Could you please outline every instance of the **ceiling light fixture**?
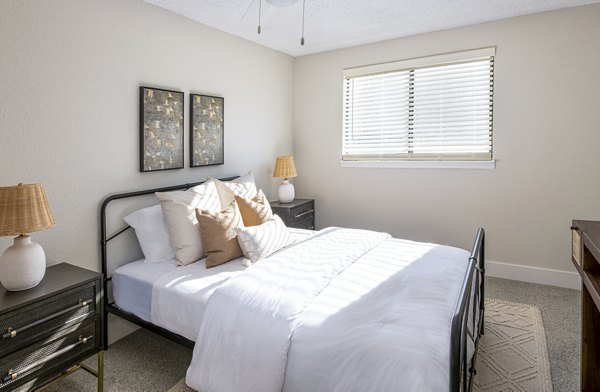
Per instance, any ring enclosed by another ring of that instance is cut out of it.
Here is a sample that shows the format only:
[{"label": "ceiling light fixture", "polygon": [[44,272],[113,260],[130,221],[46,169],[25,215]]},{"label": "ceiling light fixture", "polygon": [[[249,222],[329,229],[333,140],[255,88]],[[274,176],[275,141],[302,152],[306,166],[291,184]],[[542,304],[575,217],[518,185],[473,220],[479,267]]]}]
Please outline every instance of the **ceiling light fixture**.
[{"label": "ceiling light fixture", "polygon": [[[299,0],[265,0],[271,5],[277,7],[287,7],[292,5]],[[305,19],[305,8],[306,0],[302,0],[303,4],[302,5],[302,31],[300,43],[303,46],[305,43],[304,33]],[[259,0],[259,4],[258,25],[257,32],[260,36],[262,30],[261,27],[262,2],[263,0]]]}]

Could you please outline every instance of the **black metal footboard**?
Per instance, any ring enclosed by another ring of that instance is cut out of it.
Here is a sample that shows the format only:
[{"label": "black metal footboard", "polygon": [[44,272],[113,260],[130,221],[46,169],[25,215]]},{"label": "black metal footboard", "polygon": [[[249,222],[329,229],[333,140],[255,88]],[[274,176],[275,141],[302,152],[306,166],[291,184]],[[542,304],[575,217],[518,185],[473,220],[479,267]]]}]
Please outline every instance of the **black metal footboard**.
[{"label": "black metal footboard", "polygon": [[[484,297],[485,259],[485,232],[483,228],[479,228],[468,262],[468,266],[452,321],[450,349],[450,373],[449,392],[472,391],[473,383],[476,372],[475,367],[477,356],[477,349],[480,337],[484,334]],[[468,350],[468,339],[473,340],[474,350],[473,356],[469,359]]]}]

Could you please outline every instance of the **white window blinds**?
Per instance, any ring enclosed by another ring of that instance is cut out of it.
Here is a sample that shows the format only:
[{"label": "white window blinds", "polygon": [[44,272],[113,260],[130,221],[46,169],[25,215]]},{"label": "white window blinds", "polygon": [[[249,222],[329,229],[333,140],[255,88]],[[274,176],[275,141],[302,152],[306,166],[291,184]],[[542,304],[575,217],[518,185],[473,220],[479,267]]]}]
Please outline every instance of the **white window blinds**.
[{"label": "white window blinds", "polygon": [[492,148],[494,47],[477,50],[349,69],[344,71],[343,160],[492,160]]}]

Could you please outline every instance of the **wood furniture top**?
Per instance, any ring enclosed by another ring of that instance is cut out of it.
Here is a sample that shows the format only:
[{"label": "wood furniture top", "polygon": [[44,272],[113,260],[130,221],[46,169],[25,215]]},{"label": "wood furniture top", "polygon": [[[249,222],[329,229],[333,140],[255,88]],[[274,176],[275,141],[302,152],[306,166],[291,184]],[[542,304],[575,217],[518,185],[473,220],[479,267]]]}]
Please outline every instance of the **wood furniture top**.
[{"label": "wood furniture top", "polygon": [[270,202],[271,207],[286,208],[292,209],[314,201],[314,199],[307,199],[295,198],[292,202],[288,203],[282,203],[278,201],[274,201]]},{"label": "wood furniture top", "polygon": [[100,278],[101,274],[66,263],[60,263],[47,268],[44,278],[36,287],[27,290],[14,292],[8,291],[5,287],[0,284],[0,312],[4,312],[11,311],[13,308],[23,306],[43,299],[69,289],[73,287]]}]

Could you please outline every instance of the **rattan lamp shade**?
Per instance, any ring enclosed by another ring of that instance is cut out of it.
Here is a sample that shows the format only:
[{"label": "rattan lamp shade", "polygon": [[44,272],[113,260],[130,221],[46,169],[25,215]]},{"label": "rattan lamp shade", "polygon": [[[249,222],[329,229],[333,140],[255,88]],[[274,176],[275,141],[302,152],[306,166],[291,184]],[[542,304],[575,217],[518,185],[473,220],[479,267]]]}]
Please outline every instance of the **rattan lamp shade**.
[{"label": "rattan lamp shade", "polygon": [[44,230],[55,226],[55,221],[48,205],[47,199],[41,184],[20,184],[16,186],[6,187],[0,187],[0,236],[11,236],[24,234]]},{"label": "rattan lamp shade", "polygon": [[293,156],[289,155],[287,156],[281,156],[277,157],[274,171],[273,176],[275,178],[287,178],[296,177],[297,174],[293,158]]}]

